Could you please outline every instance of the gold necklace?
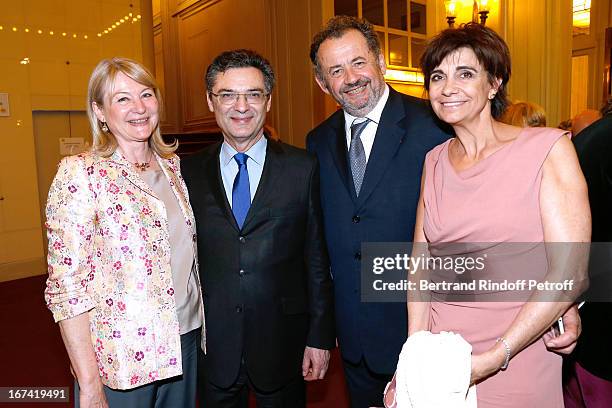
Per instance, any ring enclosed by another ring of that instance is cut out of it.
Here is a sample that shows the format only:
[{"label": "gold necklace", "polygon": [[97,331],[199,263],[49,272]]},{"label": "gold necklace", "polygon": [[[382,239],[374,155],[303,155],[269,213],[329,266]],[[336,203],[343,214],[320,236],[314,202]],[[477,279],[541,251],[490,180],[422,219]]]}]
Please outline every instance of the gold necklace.
[{"label": "gold necklace", "polygon": [[132,163],[136,169],[142,172],[146,171],[150,166],[150,163],[152,159],[153,155],[153,153],[151,153],[149,160],[146,162],[134,162]]}]

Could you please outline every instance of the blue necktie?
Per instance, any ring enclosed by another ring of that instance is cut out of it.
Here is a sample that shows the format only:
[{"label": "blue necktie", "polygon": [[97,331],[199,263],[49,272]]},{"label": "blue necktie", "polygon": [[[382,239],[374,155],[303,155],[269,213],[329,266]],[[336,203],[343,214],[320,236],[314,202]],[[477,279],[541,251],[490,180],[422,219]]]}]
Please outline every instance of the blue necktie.
[{"label": "blue necktie", "polygon": [[234,157],[238,165],[239,169],[238,173],[235,178],[232,191],[232,211],[239,227],[242,228],[244,222],[251,204],[250,186],[246,160],[247,162],[248,156],[244,153],[237,153]]}]

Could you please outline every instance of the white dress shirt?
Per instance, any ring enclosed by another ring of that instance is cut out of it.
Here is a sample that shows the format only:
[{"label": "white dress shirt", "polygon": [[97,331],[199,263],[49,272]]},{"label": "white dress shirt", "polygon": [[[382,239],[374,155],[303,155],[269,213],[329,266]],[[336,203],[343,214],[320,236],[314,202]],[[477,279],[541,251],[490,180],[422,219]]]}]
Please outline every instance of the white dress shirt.
[{"label": "white dress shirt", "polygon": [[366,118],[371,120],[370,121],[362,132],[360,136],[364,149],[367,163],[371,152],[381,115],[389,96],[389,92],[388,85],[385,84],[385,89],[380,99],[374,108],[367,114],[365,118],[361,118],[355,117],[344,111],[346,139],[347,143],[347,150],[349,150],[351,138],[351,126],[356,119],[357,123],[361,122]]},{"label": "white dress shirt", "polygon": [[[244,152],[248,157],[246,164],[249,177],[250,196],[252,202],[258,187],[262,174],[266,156],[267,140],[263,135],[260,140],[253,145],[248,151]],[[219,155],[220,168],[224,189],[231,208],[232,206],[232,193],[234,180],[239,171],[239,167],[234,157],[237,152],[234,148],[224,141],[222,144]]]}]

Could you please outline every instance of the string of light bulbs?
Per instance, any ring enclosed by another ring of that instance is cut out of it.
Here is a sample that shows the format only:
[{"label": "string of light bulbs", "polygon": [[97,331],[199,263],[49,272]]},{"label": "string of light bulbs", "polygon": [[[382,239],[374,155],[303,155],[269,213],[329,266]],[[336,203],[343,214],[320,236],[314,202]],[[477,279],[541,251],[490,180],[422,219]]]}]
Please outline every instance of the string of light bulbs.
[{"label": "string of light bulbs", "polygon": [[[4,31],[17,33],[21,31],[25,33],[29,33],[41,35],[45,34],[51,36],[64,38],[83,39],[88,40],[91,34],[65,31],[58,31],[51,29],[34,28],[26,27],[21,27],[14,25],[5,26],[0,23],[0,32]],[[121,25],[127,23],[134,23],[139,22],[142,18],[140,14],[135,15],[131,12],[121,17],[106,28],[96,33],[96,37],[101,37],[109,34]]]}]

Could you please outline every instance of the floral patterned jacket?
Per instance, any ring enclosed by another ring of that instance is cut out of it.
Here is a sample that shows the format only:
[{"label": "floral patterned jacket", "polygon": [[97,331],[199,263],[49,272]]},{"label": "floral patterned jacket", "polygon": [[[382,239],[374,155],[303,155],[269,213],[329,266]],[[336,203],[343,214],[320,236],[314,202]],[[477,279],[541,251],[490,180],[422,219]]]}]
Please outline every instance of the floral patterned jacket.
[{"label": "floral patterned jacket", "polygon": [[[73,317],[85,312],[89,313],[92,341],[103,383],[112,389],[127,389],[182,374],[181,350],[179,329],[170,263],[169,233],[165,206],[122,154],[117,151],[106,159],[91,152],[63,159],[50,189],[46,209],[48,242],[48,278],[45,293],[46,302],[56,322]],[[167,159],[156,156],[158,163],[169,181],[193,235],[194,249],[196,254],[195,223],[177,156]]]}]

